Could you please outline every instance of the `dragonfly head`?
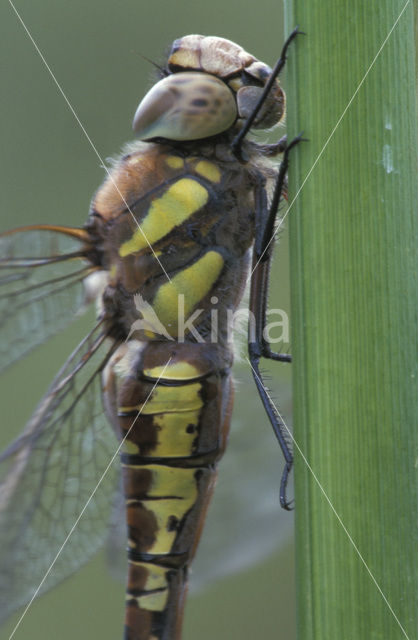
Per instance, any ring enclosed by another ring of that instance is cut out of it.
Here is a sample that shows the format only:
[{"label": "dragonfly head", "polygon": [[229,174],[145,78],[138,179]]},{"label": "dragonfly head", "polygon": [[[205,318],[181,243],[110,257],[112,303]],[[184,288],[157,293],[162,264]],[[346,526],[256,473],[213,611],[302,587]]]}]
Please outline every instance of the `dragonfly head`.
[{"label": "dragonfly head", "polygon": [[[174,41],[167,62],[167,76],[158,82],[146,95],[139,105],[134,117],[133,128],[140,139],[147,140],[158,138],[181,141],[203,139],[231,130],[235,134],[253,111],[262,94],[272,69],[249,54],[240,46],[226,39],[212,36],[190,35]],[[276,79],[253,124],[254,128],[265,129],[277,125],[285,116],[285,94]]]}]

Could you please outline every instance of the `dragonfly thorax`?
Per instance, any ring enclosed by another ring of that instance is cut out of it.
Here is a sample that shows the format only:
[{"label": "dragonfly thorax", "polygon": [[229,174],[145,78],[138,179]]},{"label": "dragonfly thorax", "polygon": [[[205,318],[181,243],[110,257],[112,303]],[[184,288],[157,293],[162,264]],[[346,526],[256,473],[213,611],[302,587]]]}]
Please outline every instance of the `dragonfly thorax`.
[{"label": "dragonfly thorax", "polygon": [[[100,238],[103,250],[102,261],[109,273],[108,285],[104,295],[104,308],[112,326],[125,336],[132,335],[139,339],[184,339],[190,341],[227,341],[231,318],[241,299],[248,267],[248,252],[254,237],[252,174],[234,160],[218,160],[221,145],[206,151],[180,149],[176,146],[140,142],[130,147],[130,152],[115,163],[111,176],[98,191],[92,203],[89,225]],[[228,157],[226,149],[222,157]]]}]

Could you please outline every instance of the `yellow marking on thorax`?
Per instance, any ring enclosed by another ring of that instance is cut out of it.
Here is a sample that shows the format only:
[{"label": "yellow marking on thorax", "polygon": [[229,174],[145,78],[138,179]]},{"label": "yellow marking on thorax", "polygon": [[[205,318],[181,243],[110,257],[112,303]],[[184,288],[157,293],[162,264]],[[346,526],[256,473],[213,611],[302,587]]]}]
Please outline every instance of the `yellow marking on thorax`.
[{"label": "yellow marking on thorax", "polygon": [[220,183],[221,178],[221,172],[219,168],[214,164],[206,160],[201,160],[195,165],[195,170],[198,174],[212,182]]},{"label": "yellow marking on thorax", "polygon": [[165,162],[170,168],[175,169],[179,169],[183,167],[184,167],[184,160],[181,158],[177,156],[167,156],[165,160]]},{"label": "yellow marking on thorax", "polygon": [[223,257],[217,251],[208,251],[205,255],[189,267],[182,270],[168,282],[160,286],[154,299],[152,305],[160,321],[173,336],[178,331],[179,295],[184,294],[184,321],[188,318],[200,301],[209,293],[219,276],[224,265]]},{"label": "yellow marking on thorax", "polygon": [[243,83],[241,79],[239,78],[235,78],[233,79],[228,81],[228,86],[235,91],[238,91],[243,85]]},{"label": "yellow marking on thorax", "polygon": [[208,191],[194,179],[188,178],[182,178],[170,186],[168,190],[160,197],[153,200],[147,214],[141,224],[141,228],[136,230],[132,237],[121,245],[119,252],[121,257],[138,252],[160,240],[176,227],[180,225],[194,213],[205,205],[209,197]]},{"label": "yellow marking on thorax", "polygon": [[203,401],[199,393],[201,389],[201,384],[197,382],[180,387],[173,387],[157,386],[153,391],[151,396],[145,404],[141,403],[137,405],[120,407],[118,410],[124,413],[142,409],[142,414],[149,415],[168,412],[172,413],[177,412],[182,412],[199,409],[203,406]]},{"label": "yellow marking on thorax", "polygon": [[163,380],[188,380],[200,377],[201,373],[196,367],[184,361],[180,361],[172,364],[158,366],[143,370],[143,374],[151,378],[159,379],[164,371]]}]

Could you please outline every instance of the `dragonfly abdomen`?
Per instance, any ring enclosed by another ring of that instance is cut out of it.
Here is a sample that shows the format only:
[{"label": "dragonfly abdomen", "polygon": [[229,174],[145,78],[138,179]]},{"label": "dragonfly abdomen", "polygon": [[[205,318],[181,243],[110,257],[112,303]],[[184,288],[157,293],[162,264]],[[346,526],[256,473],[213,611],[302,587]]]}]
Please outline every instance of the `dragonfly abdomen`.
[{"label": "dragonfly abdomen", "polygon": [[119,379],[117,399],[119,428],[123,439],[122,461],[128,532],[128,575],[125,638],[131,640],[160,640],[180,637],[182,611],[187,582],[187,568],[195,552],[216,478],[216,464],[224,450],[228,431],[232,397],[229,363],[220,361],[216,347],[204,344],[153,342],[144,345],[136,342],[138,357],[131,356],[131,368]]}]

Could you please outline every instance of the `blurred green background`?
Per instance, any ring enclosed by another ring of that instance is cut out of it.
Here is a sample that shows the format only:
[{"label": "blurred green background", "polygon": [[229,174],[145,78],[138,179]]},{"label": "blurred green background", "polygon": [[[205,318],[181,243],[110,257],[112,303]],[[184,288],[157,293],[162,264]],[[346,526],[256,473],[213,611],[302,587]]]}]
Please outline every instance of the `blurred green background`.
[{"label": "blurred green background", "polygon": [[[159,63],[174,38],[190,33],[224,36],[237,42],[260,59],[272,65],[278,57],[283,39],[282,4],[271,0],[243,3],[237,0],[203,2],[180,0],[176,1],[44,0],[40,3],[19,0],[15,5],[103,159],[118,153],[123,143],[131,138],[131,121],[138,102],[154,81],[154,71],[141,54]],[[183,640],[240,639],[263,637],[294,639],[292,516],[281,511],[277,499],[283,460],[260,404],[245,361],[236,365],[237,390],[230,446],[220,466],[220,477],[208,525],[192,573],[197,587],[188,599]],[[1,213],[3,229],[28,223],[47,222],[81,226],[86,219],[90,198],[105,174],[100,163],[9,4],[5,1],[0,8],[2,77]],[[70,579],[32,605],[14,640],[97,638],[104,640],[122,637],[124,587],[109,576],[104,553]],[[9,371],[1,386],[2,415],[0,443],[3,447],[20,430],[61,363],[89,326],[91,318],[78,320],[75,325]],[[287,230],[281,236],[272,276],[270,306],[289,312]],[[290,368],[285,365],[268,367],[269,385],[286,419],[290,420]],[[8,638],[17,616],[0,631],[0,639]]]}]

